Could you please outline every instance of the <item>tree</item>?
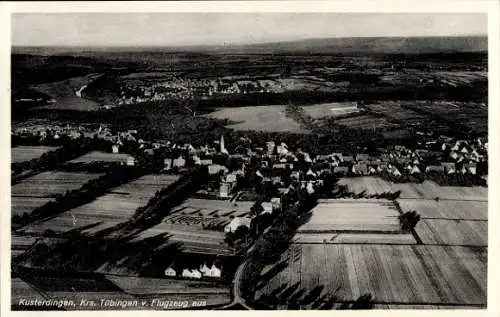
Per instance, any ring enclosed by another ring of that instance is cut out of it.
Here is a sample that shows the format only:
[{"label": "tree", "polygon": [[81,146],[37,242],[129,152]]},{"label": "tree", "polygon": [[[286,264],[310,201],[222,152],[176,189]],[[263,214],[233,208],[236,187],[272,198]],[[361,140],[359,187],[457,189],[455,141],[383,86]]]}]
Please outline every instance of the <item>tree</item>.
[{"label": "tree", "polygon": [[261,199],[258,199],[250,209],[251,214],[255,216],[259,215],[263,210],[264,212],[264,208],[262,207],[262,203]]},{"label": "tree", "polygon": [[420,219],[420,215],[415,211],[409,211],[405,213],[399,216],[399,217],[401,228],[404,232],[408,232],[414,229],[416,225]]}]

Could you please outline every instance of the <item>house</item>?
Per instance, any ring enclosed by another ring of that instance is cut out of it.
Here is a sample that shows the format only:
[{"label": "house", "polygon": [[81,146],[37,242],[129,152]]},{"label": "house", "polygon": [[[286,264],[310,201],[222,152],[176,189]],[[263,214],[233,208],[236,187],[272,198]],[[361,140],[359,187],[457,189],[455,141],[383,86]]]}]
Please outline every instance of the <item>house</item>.
[{"label": "house", "polygon": [[217,268],[214,263],[210,268],[207,268],[207,269],[203,275],[206,277],[215,278],[220,278],[221,276],[221,269]]},{"label": "house", "polygon": [[202,275],[203,274],[199,271],[195,269],[191,270],[187,269],[183,269],[182,273],[182,277],[186,278],[197,279],[201,279]]},{"label": "house", "polygon": [[145,154],[152,156],[154,155],[154,150],[150,148],[146,149],[144,151]]},{"label": "house", "polygon": [[289,152],[287,147],[283,142],[282,145],[277,146],[277,153],[280,155],[285,155],[289,153],[287,152]]},{"label": "house", "polygon": [[277,197],[274,197],[270,199],[272,206],[273,210],[280,210],[281,208],[281,198]]},{"label": "house", "polygon": [[171,169],[172,167],[172,160],[171,158],[168,158],[164,159],[164,170],[166,171]]},{"label": "house", "polygon": [[450,174],[450,170],[452,174],[453,173],[455,172],[455,163],[453,162],[443,162],[442,161],[441,166],[443,166],[446,173]]},{"label": "house", "polygon": [[357,154],[356,157],[356,161],[360,162],[361,161],[367,161],[369,159],[369,155],[368,154],[364,154],[364,153],[362,154]]},{"label": "house", "polygon": [[310,169],[309,169],[306,174],[308,176],[306,177],[313,178],[317,177],[317,174],[315,173]]},{"label": "house", "polygon": [[399,170],[395,167],[393,167],[389,170],[392,175],[398,177],[402,175]]},{"label": "house", "polygon": [[454,150],[450,152],[450,157],[453,159],[457,159],[459,156],[458,152]]},{"label": "house", "polygon": [[343,156],[343,162],[352,162],[354,161],[354,157],[352,156]]},{"label": "house", "polygon": [[273,165],[273,169],[285,169],[286,167],[286,165],[282,163],[278,164],[275,164]]},{"label": "house", "polygon": [[238,227],[243,226],[247,227],[248,228],[250,227],[251,219],[252,218],[244,217],[236,217],[232,219],[230,223],[225,226],[224,231],[225,232],[235,232]]},{"label": "house", "polygon": [[334,173],[339,174],[345,175],[348,174],[349,170],[350,169],[346,166],[337,166],[335,167],[334,168]]},{"label": "house", "polygon": [[300,180],[300,171],[292,171],[292,173],[290,175],[291,178],[296,180]]},{"label": "house", "polygon": [[224,173],[227,173],[229,169],[224,166],[217,164],[211,164],[209,165],[208,166],[208,171],[210,175],[215,175],[219,173],[220,171],[224,171]]},{"label": "house", "polygon": [[473,163],[465,164],[464,163],[464,167],[468,170],[468,172],[474,175],[476,175],[477,171],[476,164],[472,162]]},{"label": "house", "polygon": [[273,210],[273,206],[271,202],[262,202],[261,207],[262,205],[263,209],[262,213],[265,213],[272,214]]},{"label": "house", "polygon": [[186,162],[186,160],[181,156],[179,156],[179,157],[173,160],[173,166],[174,168],[178,167],[176,168],[181,168],[185,166]]},{"label": "house", "polygon": [[203,275],[204,277],[210,270],[210,269],[206,264],[205,262],[203,265],[200,265],[200,269],[199,270]]},{"label": "house", "polygon": [[201,159],[200,161],[200,165],[204,166],[208,166],[212,164],[213,162],[213,160],[211,159]]},{"label": "house", "polygon": [[176,277],[177,273],[176,272],[172,267],[168,267],[165,271],[165,273],[164,271],[165,276],[174,277]]},{"label": "house", "polygon": [[416,165],[414,165],[412,169],[411,168],[410,173],[411,175],[416,174],[420,174],[421,172],[418,166]]},{"label": "house", "polygon": [[128,158],[127,156],[126,165],[129,166],[135,166],[135,158],[130,156]]},{"label": "house", "polygon": [[308,182],[306,186],[307,193],[311,195],[312,194],[315,192],[314,186],[312,182]]},{"label": "house", "polygon": [[368,169],[367,164],[361,163],[356,163],[358,164],[354,164],[352,168],[352,172],[356,174],[363,175],[367,175],[368,173]]},{"label": "house", "polygon": [[112,147],[112,153],[119,153],[119,146],[117,144],[113,144]]},{"label": "house", "polygon": [[338,159],[342,159],[343,155],[343,153],[339,152],[333,152],[335,153],[331,153],[331,155],[333,158],[337,157]]},{"label": "house", "polygon": [[426,167],[425,172],[435,172],[444,173],[445,171],[445,167],[441,165],[430,165]]}]

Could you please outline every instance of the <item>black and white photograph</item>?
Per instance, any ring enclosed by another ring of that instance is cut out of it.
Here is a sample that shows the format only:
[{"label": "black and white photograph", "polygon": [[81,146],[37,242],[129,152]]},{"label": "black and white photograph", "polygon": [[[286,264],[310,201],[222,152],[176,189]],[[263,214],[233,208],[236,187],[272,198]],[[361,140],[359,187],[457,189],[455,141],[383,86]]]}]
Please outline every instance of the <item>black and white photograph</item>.
[{"label": "black and white photograph", "polygon": [[9,302],[1,302],[12,311],[320,310],[486,310],[493,299],[488,269],[497,265],[489,257],[488,203],[489,139],[489,41],[499,34],[488,35],[488,12],[261,12],[155,12],[104,12],[12,12],[10,23],[10,112],[9,161],[10,202],[2,212],[3,235],[10,236],[10,250],[1,250],[8,258]]}]

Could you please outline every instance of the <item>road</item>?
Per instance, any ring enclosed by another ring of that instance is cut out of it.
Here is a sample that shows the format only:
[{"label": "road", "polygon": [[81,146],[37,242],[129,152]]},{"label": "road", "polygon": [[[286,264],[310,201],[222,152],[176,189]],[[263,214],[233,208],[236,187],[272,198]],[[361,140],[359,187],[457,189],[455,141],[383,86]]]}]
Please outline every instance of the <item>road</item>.
[{"label": "road", "polygon": [[222,307],[221,307],[216,310],[229,310],[233,307],[241,307],[247,310],[252,310],[252,308],[247,304],[245,299],[241,296],[241,283],[243,278],[243,274],[248,261],[246,258],[240,265],[237,269],[234,276],[232,284],[232,289],[233,299],[231,303]]}]

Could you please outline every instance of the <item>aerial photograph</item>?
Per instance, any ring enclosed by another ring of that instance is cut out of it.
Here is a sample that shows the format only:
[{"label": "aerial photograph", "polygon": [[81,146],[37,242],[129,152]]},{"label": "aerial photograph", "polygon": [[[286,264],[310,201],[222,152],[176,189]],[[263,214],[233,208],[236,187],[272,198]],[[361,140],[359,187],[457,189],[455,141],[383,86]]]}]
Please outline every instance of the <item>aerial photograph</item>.
[{"label": "aerial photograph", "polygon": [[487,309],[488,253],[488,29],[486,13],[319,13],[224,12],[90,13],[68,12],[64,13],[16,13],[11,15],[10,240],[10,309],[14,311],[187,310],[288,310]]}]

